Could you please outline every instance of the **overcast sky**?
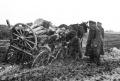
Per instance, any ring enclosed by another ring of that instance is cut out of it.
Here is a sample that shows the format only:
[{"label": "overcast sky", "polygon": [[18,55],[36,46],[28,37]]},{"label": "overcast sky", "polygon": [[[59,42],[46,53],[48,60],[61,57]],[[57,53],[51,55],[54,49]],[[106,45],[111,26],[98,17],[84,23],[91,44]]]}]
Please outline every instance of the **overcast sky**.
[{"label": "overcast sky", "polygon": [[51,21],[54,25],[65,24],[81,23],[82,21],[86,21],[90,20],[99,21],[103,23],[103,28],[104,26],[105,30],[109,30],[120,31],[120,1],[118,0],[1,0],[0,3],[0,24],[6,24],[5,20],[8,19],[9,19],[10,23],[13,25],[19,22],[23,23],[32,22],[37,19],[40,18],[42,18],[46,20]]}]

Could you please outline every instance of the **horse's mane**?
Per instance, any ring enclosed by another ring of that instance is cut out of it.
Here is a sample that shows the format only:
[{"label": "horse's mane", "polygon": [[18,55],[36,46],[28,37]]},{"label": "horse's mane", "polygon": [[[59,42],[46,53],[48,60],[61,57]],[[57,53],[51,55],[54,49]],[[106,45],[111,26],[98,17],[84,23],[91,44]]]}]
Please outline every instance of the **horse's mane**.
[{"label": "horse's mane", "polygon": [[70,29],[73,30],[77,31],[77,36],[81,38],[83,37],[83,34],[87,32],[87,29],[88,27],[85,22],[80,23],[82,24],[73,24],[69,25]]}]

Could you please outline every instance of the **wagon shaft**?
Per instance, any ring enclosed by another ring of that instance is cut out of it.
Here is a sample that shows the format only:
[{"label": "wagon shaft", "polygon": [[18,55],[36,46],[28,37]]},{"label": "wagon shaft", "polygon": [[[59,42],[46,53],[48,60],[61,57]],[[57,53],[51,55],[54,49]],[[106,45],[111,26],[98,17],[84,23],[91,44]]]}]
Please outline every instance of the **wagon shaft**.
[{"label": "wagon shaft", "polygon": [[15,48],[15,49],[23,52],[27,54],[32,56],[32,54],[26,51],[22,50],[19,48],[12,45],[10,46],[14,48]]}]

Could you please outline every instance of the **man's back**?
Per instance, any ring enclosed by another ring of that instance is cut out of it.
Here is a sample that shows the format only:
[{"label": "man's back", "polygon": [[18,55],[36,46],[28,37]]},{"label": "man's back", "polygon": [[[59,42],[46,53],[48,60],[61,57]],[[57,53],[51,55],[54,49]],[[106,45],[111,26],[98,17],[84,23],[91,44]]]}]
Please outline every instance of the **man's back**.
[{"label": "man's back", "polygon": [[89,33],[88,37],[87,44],[90,45],[92,41],[95,37],[96,31],[96,23],[94,22],[90,22],[89,25]]},{"label": "man's back", "polygon": [[102,26],[102,23],[98,22],[97,21],[97,26],[100,30],[103,38],[104,38],[104,30]]}]

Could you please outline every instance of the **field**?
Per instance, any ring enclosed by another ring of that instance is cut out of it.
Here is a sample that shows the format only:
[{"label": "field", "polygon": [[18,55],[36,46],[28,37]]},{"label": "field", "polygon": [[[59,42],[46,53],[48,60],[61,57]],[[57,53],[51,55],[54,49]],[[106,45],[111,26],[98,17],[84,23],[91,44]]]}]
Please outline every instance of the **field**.
[{"label": "field", "polygon": [[[88,58],[86,57],[83,58],[78,61],[73,61],[72,59],[68,59],[63,61],[59,60],[55,60],[52,64],[45,67],[41,67],[29,69],[23,69],[19,68],[22,66],[14,65],[10,65],[1,63],[0,70],[0,81],[120,81],[120,49],[119,51],[120,43],[120,34],[118,33],[105,33],[104,46],[105,49],[114,48],[112,47],[117,47],[109,53],[106,51],[104,56],[101,56],[101,65],[99,66],[95,66],[97,65],[93,63],[89,63]],[[6,52],[7,46],[9,45],[8,41],[2,41],[1,39],[0,44],[0,51],[1,49],[0,53],[3,57]],[[84,39],[83,46],[85,48],[87,36],[87,34]]]}]

